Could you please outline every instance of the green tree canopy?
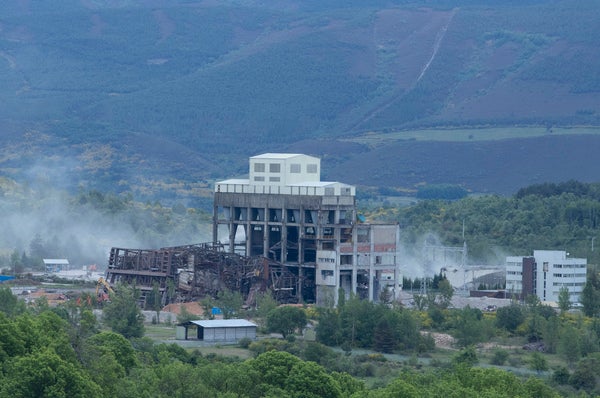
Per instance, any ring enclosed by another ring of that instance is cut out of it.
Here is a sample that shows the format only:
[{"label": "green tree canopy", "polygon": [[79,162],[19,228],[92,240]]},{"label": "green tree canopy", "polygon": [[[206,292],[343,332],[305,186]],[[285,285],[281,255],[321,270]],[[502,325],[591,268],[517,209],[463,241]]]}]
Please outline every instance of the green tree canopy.
[{"label": "green tree canopy", "polygon": [[3,384],[0,388],[0,396],[20,398],[41,397],[61,397],[68,398],[73,397],[90,398],[103,396],[101,389],[91,378],[76,365],[62,359],[53,350],[49,349],[17,358],[9,363]]},{"label": "green tree canopy", "polygon": [[300,308],[289,306],[280,306],[270,311],[266,320],[267,329],[271,332],[281,333],[284,338],[305,326],[307,322],[306,313]]},{"label": "green tree canopy", "polygon": [[103,320],[113,331],[121,334],[127,338],[138,337],[142,337],[144,333],[144,317],[138,304],[139,293],[134,287],[130,287],[123,284],[116,285],[115,293],[111,294],[109,303],[105,306],[103,313]]}]

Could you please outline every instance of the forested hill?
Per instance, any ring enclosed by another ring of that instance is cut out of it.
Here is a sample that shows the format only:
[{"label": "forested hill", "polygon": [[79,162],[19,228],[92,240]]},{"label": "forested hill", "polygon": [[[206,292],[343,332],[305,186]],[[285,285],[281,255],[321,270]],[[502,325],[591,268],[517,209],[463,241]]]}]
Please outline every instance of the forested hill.
[{"label": "forested hill", "polygon": [[[580,126],[600,126],[600,3],[594,1],[492,1],[488,0],[380,1],[183,1],[67,0],[56,2],[6,0],[0,3],[0,173],[22,180],[35,178],[72,188],[80,186],[115,191],[130,191],[148,197],[197,197],[210,181],[246,173],[247,157],[261,152],[298,150],[325,158],[327,177],[355,184],[374,185],[368,178],[407,166],[398,160],[412,161],[409,172],[380,178],[386,183],[409,190],[424,182],[458,183],[473,191],[512,193],[526,184],[569,178],[591,181],[588,169],[598,166],[591,160],[557,178],[556,171],[565,169],[554,159],[562,153],[600,147],[596,130]],[[463,140],[461,148],[479,172],[470,172],[459,162],[447,162],[445,175],[439,176],[441,149],[418,148],[419,158],[410,158],[415,144],[441,141],[430,134],[396,134],[426,128],[443,128],[441,142]],[[496,138],[515,132],[506,145],[528,151],[541,146],[534,137],[550,148],[533,172],[525,163],[502,174],[505,164],[513,164],[513,152],[502,149],[495,162],[486,162],[488,151],[496,152]],[[588,134],[575,146],[556,144],[550,136],[566,133]],[[481,127],[501,127],[497,130],[463,131]],[[492,143],[480,151],[478,140]],[[364,159],[386,159],[385,165]],[[537,127],[523,132],[514,126]],[[368,140],[377,135],[377,143]]]},{"label": "forested hill", "polygon": [[430,243],[461,247],[466,243],[468,247],[468,261],[472,264],[503,264],[508,255],[531,255],[535,249],[565,250],[574,257],[587,258],[589,264],[600,265],[600,255],[597,241],[595,249],[594,242],[600,234],[600,184],[583,184],[573,181],[563,183],[533,185],[520,190],[512,197],[493,196],[471,197],[452,202],[425,200],[413,206],[401,208],[391,207],[367,211],[367,217],[371,220],[394,220],[400,223],[407,257],[418,256],[421,248],[429,240],[434,239]]}]

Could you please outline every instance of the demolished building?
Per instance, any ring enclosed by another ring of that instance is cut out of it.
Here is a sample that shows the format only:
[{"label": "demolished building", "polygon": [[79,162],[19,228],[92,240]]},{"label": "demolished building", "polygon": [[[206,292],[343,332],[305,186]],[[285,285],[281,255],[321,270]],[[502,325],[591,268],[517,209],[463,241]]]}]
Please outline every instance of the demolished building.
[{"label": "demolished building", "polygon": [[197,300],[207,296],[216,297],[219,292],[227,289],[241,292],[247,305],[253,303],[257,292],[270,290],[279,302],[298,302],[297,298],[293,296],[294,291],[293,287],[297,284],[296,278],[284,265],[259,257],[246,257],[225,252],[222,246],[209,243],[163,248],[154,250],[111,248],[106,280],[113,286],[122,283],[135,286],[141,293],[140,301],[144,306],[150,293],[157,286],[161,295],[163,305],[173,301],[183,302]]},{"label": "demolished building", "polygon": [[249,158],[249,178],[225,180],[215,183],[213,225],[213,239],[211,243],[148,250],[111,248],[106,280],[112,285],[121,282],[136,285],[142,292],[143,301],[157,284],[164,301],[173,299],[172,289],[180,301],[196,300],[208,295],[215,296],[222,288],[241,292],[247,303],[252,303],[257,292],[270,289],[279,302],[299,302],[336,305],[339,291],[377,302],[382,294],[393,299],[398,297],[401,289],[399,224],[372,224],[364,222],[357,212],[354,186],[320,180],[320,159],[302,154],[267,153]]},{"label": "demolished building", "polygon": [[321,170],[320,159],[302,154],[266,153],[249,158],[249,178],[224,180],[216,183],[214,197],[213,243],[221,243],[228,252],[250,257],[260,256],[285,264],[298,279],[296,294],[302,301],[323,304],[336,303],[340,287],[348,296],[351,292],[365,299],[376,301],[385,289],[395,298],[401,289],[399,224],[372,224],[361,222],[356,206],[356,187],[344,183],[321,181],[320,176]]}]

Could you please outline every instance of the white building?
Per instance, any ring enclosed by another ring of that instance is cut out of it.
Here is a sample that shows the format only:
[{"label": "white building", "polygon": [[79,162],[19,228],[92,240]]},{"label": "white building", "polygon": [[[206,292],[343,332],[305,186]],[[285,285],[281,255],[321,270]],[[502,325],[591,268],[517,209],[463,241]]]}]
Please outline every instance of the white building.
[{"label": "white building", "polygon": [[512,256],[506,258],[506,290],[508,294],[512,294],[524,298],[530,294],[536,294],[541,301],[557,302],[559,294],[561,288],[565,287],[569,290],[571,303],[579,302],[581,293],[586,282],[587,259],[579,258],[569,258],[567,252],[563,251],[541,250],[535,250],[533,256],[522,257]]},{"label": "white building", "polygon": [[210,342],[237,342],[243,338],[248,338],[252,340],[256,340],[256,333],[257,325],[244,319],[220,319],[218,320],[201,320],[191,321],[177,325],[176,332],[176,340],[182,340],[195,339]]}]

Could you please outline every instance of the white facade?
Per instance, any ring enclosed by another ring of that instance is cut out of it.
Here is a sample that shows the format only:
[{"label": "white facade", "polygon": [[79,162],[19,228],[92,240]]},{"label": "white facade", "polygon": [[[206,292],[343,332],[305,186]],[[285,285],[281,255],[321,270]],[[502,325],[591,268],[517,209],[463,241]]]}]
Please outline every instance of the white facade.
[{"label": "white facade", "polygon": [[506,257],[506,292],[513,294],[520,295],[523,290],[522,286],[523,266],[523,257],[514,256]]},{"label": "white facade", "polygon": [[312,156],[301,154],[273,153],[266,153],[249,158],[249,179],[231,179],[220,181],[215,184],[215,192],[247,194],[268,194],[314,196],[342,197],[335,202],[349,202],[341,204],[349,204],[356,192],[354,186],[337,182],[320,181],[320,174],[321,168],[320,159]]},{"label": "white facade", "polygon": [[568,288],[571,302],[579,302],[586,280],[587,260],[579,258],[568,258],[566,251],[558,251],[536,250],[534,256],[537,266],[537,280],[535,286],[538,297],[543,301],[552,301],[557,302],[560,289],[564,287]]},{"label": "white facade", "polygon": [[[558,302],[559,293],[562,287],[568,288],[570,295],[570,301],[574,303],[579,302],[586,281],[587,271],[587,259],[581,258],[569,258],[567,252],[550,250],[535,250],[533,257],[518,257],[512,256],[506,258],[506,292],[519,295],[531,293],[537,295],[540,300],[546,302]],[[526,265],[526,259],[530,259],[530,264]]]},{"label": "white facade", "polygon": [[301,183],[316,182],[320,182],[320,159],[311,156],[300,154],[266,153],[261,155],[255,156],[250,158],[249,181],[250,185],[260,185],[283,186]]}]

